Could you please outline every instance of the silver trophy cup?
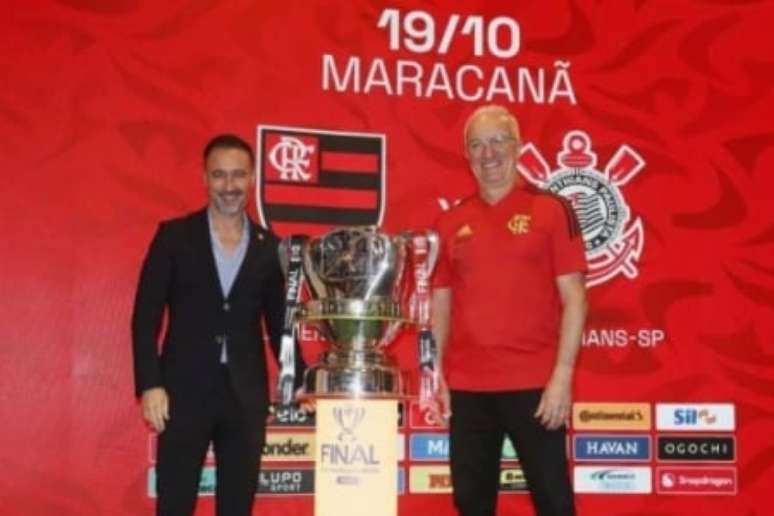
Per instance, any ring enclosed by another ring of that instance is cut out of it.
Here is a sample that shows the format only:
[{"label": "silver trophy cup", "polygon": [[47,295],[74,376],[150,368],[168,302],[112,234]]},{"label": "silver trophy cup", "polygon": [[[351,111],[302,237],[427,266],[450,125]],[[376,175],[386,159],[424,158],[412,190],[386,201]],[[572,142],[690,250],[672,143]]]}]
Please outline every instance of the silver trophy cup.
[{"label": "silver trophy cup", "polygon": [[[304,397],[399,398],[407,395],[406,373],[400,369],[388,351],[388,347],[406,323],[416,322],[411,314],[416,313],[414,269],[419,266],[424,267],[424,276],[428,277],[437,256],[438,238],[434,232],[389,235],[372,226],[338,228],[320,237],[305,240],[302,253],[303,276],[312,299],[297,306],[292,316],[297,324],[301,322],[315,326],[328,343],[328,349],[321,354],[319,362],[306,370],[302,384]],[[416,239],[425,239],[422,247],[430,250],[421,264],[414,260]],[[290,246],[290,239],[286,239],[280,247],[281,257]],[[287,258],[283,258],[286,269]]]}]

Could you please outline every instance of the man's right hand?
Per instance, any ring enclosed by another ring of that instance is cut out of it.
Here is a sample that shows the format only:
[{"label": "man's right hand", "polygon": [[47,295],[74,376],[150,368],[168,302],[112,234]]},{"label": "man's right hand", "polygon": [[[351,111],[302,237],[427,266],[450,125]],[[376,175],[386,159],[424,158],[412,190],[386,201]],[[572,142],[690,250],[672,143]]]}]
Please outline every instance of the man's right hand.
[{"label": "man's right hand", "polygon": [[167,422],[170,418],[169,413],[169,399],[166,390],[161,387],[156,387],[145,390],[142,394],[141,403],[143,417],[148,424],[159,433],[164,431]]},{"label": "man's right hand", "polygon": [[448,387],[444,379],[443,375],[439,370],[438,386],[433,398],[429,401],[420,405],[423,408],[429,411],[434,421],[444,426],[448,426],[449,419],[451,415],[450,395]]}]

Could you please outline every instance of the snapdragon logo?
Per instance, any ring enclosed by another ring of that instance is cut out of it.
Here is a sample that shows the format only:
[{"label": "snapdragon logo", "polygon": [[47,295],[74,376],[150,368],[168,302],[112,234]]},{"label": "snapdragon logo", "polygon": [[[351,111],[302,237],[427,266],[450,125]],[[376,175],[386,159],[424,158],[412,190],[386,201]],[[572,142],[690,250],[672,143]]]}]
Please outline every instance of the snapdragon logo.
[{"label": "snapdragon logo", "polygon": [[737,473],[734,467],[682,467],[681,466],[658,468],[656,475],[656,492],[660,494],[702,494],[733,495],[737,494]]}]

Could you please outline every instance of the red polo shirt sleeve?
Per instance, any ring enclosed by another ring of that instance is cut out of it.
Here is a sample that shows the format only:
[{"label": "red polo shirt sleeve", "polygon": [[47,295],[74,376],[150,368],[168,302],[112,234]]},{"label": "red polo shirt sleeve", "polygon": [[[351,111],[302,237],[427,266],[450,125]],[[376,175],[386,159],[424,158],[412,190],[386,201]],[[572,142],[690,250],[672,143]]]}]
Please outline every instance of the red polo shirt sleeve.
[{"label": "red polo shirt sleeve", "polygon": [[552,235],[553,265],[556,276],[576,272],[585,272],[587,268],[584,240],[574,211],[569,201],[559,197],[553,197],[554,201],[551,219],[552,223]]}]

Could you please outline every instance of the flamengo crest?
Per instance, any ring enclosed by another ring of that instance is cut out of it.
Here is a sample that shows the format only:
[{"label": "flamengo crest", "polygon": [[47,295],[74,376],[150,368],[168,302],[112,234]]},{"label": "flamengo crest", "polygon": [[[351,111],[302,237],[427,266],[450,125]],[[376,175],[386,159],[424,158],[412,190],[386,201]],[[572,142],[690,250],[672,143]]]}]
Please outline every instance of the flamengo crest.
[{"label": "flamengo crest", "polygon": [[638,276],[637,262],[642,254],[644,236],[642,222],[639,217],[632,219],[630,210],[621,193],[621,188],[645,166],[643,158],[629,146],[621,145],[602,171],[596,170],[597,156],[592,150],[591,140],[585,131],[571,130],[564,136],[562,151],[557,154],[557,169],[552,170],[536,147],[530,142],[521,149],[519,171],[529,181],[539,187],[568,199],[574,208],[583,235],[588,263],[587,286],[593,286],[603,283],[621,274],[632,280]]}]

